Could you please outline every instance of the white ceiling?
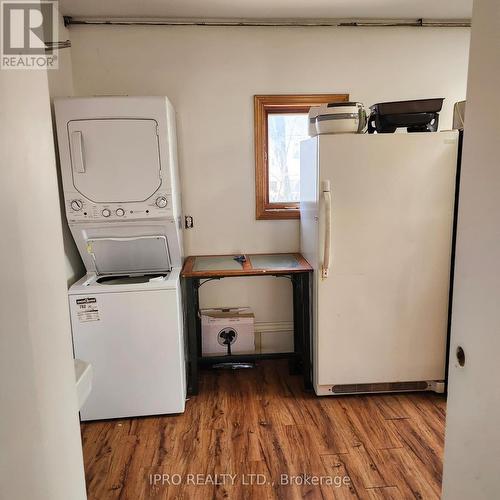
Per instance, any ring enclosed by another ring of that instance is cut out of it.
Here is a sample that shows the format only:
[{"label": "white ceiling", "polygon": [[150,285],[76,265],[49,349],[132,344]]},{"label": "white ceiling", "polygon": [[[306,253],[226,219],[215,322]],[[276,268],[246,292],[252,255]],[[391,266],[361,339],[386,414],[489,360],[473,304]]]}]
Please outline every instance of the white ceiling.
[{"label": "white ceiling", "polygon": [[117,17],[150,18],[154,17],[173,18],[201,18],[288,19],[299,18],[310,19],[333,18],[414,19],[420,18],[431,19],[467,19],[471,17],[472,0],[59,0],[60,8],[63,15],[86,17]]}]

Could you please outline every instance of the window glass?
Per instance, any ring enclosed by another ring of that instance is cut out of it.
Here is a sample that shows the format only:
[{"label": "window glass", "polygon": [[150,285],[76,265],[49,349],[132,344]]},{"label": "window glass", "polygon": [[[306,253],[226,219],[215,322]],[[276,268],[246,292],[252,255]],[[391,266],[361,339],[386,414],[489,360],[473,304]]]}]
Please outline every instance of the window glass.
[{"label": "window glass", "polygon": [[308,115],[303,113],[269,113],[268,118],[268,167],[269,203],[278,203],[296,202],[300,201],[300,142],[308,137]]}]

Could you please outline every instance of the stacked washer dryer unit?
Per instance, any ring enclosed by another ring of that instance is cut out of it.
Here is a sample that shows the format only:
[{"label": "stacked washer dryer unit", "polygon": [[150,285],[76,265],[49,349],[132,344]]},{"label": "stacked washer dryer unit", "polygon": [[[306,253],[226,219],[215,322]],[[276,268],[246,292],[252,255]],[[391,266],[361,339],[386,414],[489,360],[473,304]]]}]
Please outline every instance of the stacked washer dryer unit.
[{"label": "stacked washer dryer unit", "polygon": [[180,189],[178,177],[174,110],[166,97],[90,97],[56,99],[55,107],[66,213],[70,228],[88,273],[69,289],[69,300],[75,357],[90,362],[94,370],[93,389],[81,410],[81,420],[89,420],[184,412],[186,387],[183,322],[179,276],[183,260]]}]

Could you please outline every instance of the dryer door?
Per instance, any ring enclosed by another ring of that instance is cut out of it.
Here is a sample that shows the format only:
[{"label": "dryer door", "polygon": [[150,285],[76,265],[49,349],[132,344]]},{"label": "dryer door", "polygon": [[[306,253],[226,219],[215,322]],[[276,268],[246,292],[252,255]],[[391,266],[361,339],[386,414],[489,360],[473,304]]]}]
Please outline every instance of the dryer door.
[{"label": "dryer door", "polygon": [[94,119],[92,120],[76,120],[68,122],[68,135],[70,147],[73,181],[75,189],[88,199],[96,203],[117,202],[131,202],[144,201],[153,195],[161,185],[161,165],[156,121],[149,119]]}]

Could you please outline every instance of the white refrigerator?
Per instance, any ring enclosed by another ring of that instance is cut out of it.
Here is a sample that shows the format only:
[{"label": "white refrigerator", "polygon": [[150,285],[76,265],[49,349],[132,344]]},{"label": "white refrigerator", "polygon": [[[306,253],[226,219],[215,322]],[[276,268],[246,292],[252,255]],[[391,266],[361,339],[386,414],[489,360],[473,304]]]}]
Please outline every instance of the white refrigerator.
[{"label": "white refrigerator", "polygon": [[314,268],[312,338],[314,388],[317,395],[425,390],[444,391],[450,279],[458,140],[457,131],[431,133],[319,135],[301,143],[301,252]]}]

